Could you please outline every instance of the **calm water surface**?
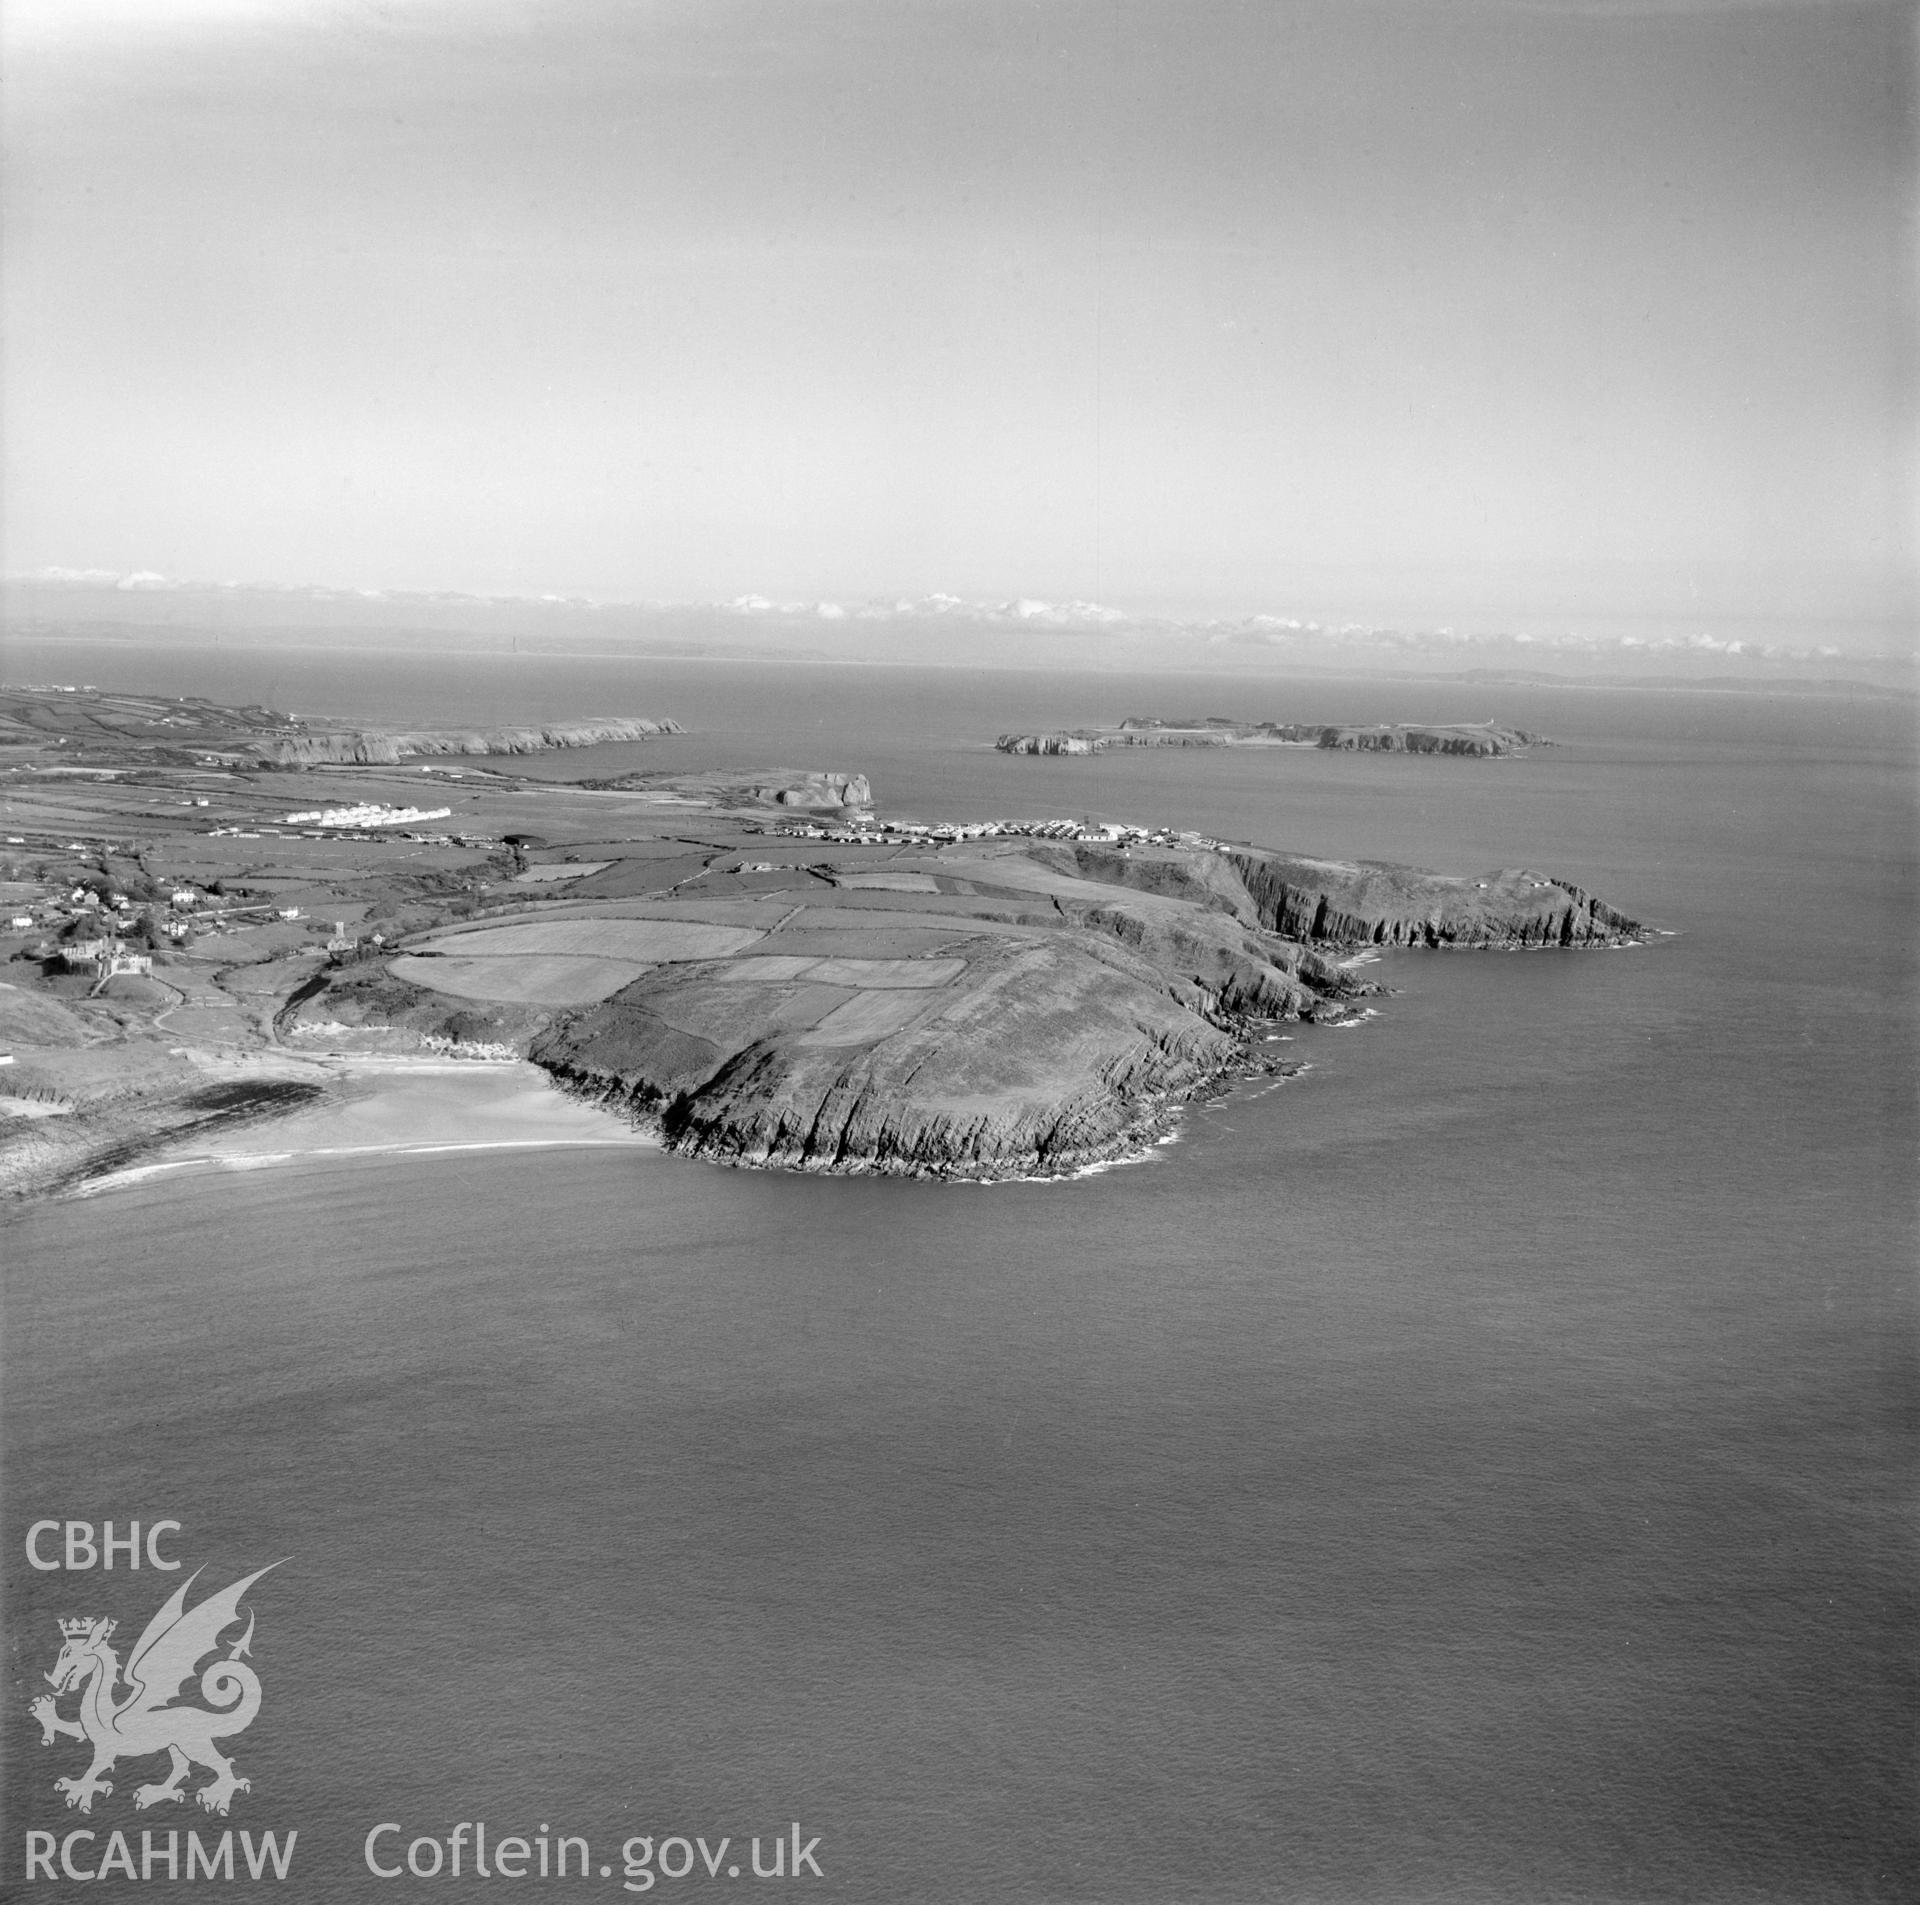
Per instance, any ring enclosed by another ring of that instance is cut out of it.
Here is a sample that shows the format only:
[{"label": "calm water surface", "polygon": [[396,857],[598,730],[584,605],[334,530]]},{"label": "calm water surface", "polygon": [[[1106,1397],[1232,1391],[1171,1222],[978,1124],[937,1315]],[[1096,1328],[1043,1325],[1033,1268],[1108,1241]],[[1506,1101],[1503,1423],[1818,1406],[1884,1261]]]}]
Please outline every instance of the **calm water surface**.
[{"label": "calm water surface", "polygon": [[[38,1515],[172,1514],[212,1584],[288,1554],[255,1595],[265,1707],[234,1753],[255,1784],[229,1823],[301,1831],[292,1894],[342,1900],[413,1894],[360,1864],[368,1827],[579,1833],[617,1870],[625,1836],[820,1834],[818,1894],[854,1900],[1890,1900],[1916,1897],[1913,1758],[1912,756],[1906,717],[1869,702],[1446,687],[569,664],[357,668],[230,652],[97,660],[81,678],[412,719],[672,711],[701,732],[629,754],[651,766],[768,762],[867,769],[883,811],[908,816],[1103,812],[1322,851],[1565,874],[1680,936],[1632,953],[1399,956],[1374,969],[1398,990],[1364,1029],[1297,1031],[1307,1076],[1197,1112],[1152,1163],[1066,1184],[972,1188],[731,1173],[639,1151],[388,1160],[180,1178],[18,1214],[6,1224],[11,1830],[74,1825],[48,1789],[77,1749],[42,1752],[20,1710],[85,1596],[133,1624],[160,1598],[155,1576],[37,1576],[19,1563],[23,1524]],[[1567,745],[1514,763],[1188,754],[1025,762],[982,749],[996,731],[1149,712],[1486,718],[1547,729]],[[197,1825],[132,1812],[129,1778],[88,1825]]]}]

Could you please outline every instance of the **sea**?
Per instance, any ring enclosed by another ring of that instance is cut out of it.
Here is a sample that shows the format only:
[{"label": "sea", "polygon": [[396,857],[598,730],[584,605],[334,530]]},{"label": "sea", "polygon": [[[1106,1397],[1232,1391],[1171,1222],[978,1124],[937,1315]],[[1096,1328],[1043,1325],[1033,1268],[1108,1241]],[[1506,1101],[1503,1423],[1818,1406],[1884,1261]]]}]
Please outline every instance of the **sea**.
[{"label": "sea", "polygon": [[[1396,1905],[1920,1899],[1915,1763],[1915,757],[1913,704],[1885,697],[1278,676],[1062,674],[267,647],[17,642],[9,673],[418,723],[672,713],[686,737],[523,763],[540,774],[769,764],[866,771],[889,818],[1096,817],[1464,873],[1523,866],[1577,882],[1663,933],[1624,951],[1391,954],[1368,969],[1390,989],[1356,1027],[1287,1027],[1300,1075],[1222,1091],[1145,1160],[1072,1180],[982,1187],[735,1171],[633,1147],[360,1158],[174,1174],[5,1216],[6,1888],[39,1899],[76,1881],[23,1867],[27,1832],[55,1833],[82,1873],[146,1833],[235,1832],[236,1884],[322,1901],[481,1896],[471,1825],[546,1893],[714,1898],[762,1889],[865,1902],[1349,1901]],[[52,1791],[83,1755],[27,1718],[68,1616],[113,1614],[127,1639],[196,1567],[194,1598],[272,1563],[247,1597],[261,1714],[229,1747],[249,1785],[226,1816],[131,1801],[161,1763],[126,1761],[85,1819]],[[1174,750],[1052,760],[998,755],[994,735],[1140,714],[1305,720],[1499,719],[1557,742],[1510,761]],[[30,1523],[140,1519],[184,1572],[34,1572],[24,1557]],[[299,1833],[287,1878],[248,1879],[246,1830]],[[151,1887],[114,1863],[100,1896]]]}]

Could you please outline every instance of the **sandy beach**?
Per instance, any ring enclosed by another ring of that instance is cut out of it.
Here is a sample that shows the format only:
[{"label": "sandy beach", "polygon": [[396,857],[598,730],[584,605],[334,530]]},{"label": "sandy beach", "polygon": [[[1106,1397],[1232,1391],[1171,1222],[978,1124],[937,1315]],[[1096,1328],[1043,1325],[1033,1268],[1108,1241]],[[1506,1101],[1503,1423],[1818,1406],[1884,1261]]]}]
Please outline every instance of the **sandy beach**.
[{"label": "sandy beach", "polygon": [[326,1095],[284,1115],[263,1118],[215,1133],[193,1135],[87,1185],[86,1195],[192,1168],[251,1169],[313,1159],[570,1146],[650,1147],[654,1141],[612,1114],[578,1102],[556,1090],[537,1067],[523,1061],[415,1059],[374,1054],[291,1064],[281,1059],[232,1063],[233,1074],[298,1078],[326,1085]]}]

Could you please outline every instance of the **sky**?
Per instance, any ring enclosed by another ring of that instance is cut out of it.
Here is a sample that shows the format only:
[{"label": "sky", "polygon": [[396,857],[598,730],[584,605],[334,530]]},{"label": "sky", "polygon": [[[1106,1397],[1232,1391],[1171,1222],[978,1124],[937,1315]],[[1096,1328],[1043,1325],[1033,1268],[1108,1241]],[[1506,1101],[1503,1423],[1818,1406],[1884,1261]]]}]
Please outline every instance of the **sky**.
[{"label": "sky", "polygon": [[672,600],[953,593],[1087,599],[1158,612],[1321,611],[1388,595],[1416,607],[1621,613],[1813,611],[1891,621],[1906,607],[1913,556],[1913,45],[1907,7],[1817,0],[595,0],[4,0],[6,269],[0,339],[5,572],[64,565],[216,579]]}]

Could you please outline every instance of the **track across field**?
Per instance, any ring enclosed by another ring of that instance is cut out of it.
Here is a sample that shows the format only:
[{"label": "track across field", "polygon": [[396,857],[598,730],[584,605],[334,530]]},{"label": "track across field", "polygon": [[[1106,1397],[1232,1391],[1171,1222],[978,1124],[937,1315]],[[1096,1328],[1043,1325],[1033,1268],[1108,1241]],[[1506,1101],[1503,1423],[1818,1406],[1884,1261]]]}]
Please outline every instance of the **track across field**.
[{"label": "track across field", "polygon": [[482,1001],[570,1006],[593,1003],[611,996],[650,969],[643,962],[584,955],[524,954],[474,958],[399,956],[388,967],[396,977],[446,996]]},{"label": "track across field", "polygon": [[949,995],[941,990],[862,991],[827,1014],[815,1027],[801,1034],[797,1042],[804,1047],[829,1047],[872,1042],[900,1030],[937,1008]]},{"label": "track across field", "polygon": [[964,970],[965,960],[953,957],[925,959],[867,959],[843,957],[808,958],[784,955],[769,955],[735,960],[720,977],[731,983],[789,983],[804,976],[811,983],[867,989],[923,989],[947,985]]},{"label": "track across field", "polygon": [[683,920],[632,919],[569,915],[435,935],[426,945],[431,951],[469,959],[526,955],[573,954],[654,963],[725,958],[762,938],[762,932],[748,927]]}]

